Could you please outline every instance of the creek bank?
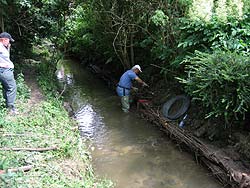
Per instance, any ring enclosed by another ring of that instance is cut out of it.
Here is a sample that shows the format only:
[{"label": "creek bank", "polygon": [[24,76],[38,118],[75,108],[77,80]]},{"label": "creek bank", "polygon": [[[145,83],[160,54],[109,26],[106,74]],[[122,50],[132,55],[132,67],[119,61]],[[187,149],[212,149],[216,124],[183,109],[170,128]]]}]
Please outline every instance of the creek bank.
[{"label": "creek bank", "polygon": [[191,133],[183,129],[178,127],[176,123],[172,123],[171,121],[167,121],[158,111],[151,106],[143,104],[143,108],[140,111],[141,116],[149,121],[154,124],[160,127],[163,131],[167,133],[171,139],[175,141],[179,146],[181,145],[183,146],[191,152],[194,153],[196,161],[201,163],[206,166],[221,183],[226,187],[231,187],[250,188],[250,182],[249,169],[246,164],[242,163],[239,155],[232,150],[228,148],[223,149],[207,143],[196,137]]},{"label": "creek bank", "polygon": [[[209,134],[209,130],[213,124],[212,120],[209,121],[197,118],[197,111],[192,109],[199,109],[193,106],[189,113],[190,117],[186,123],[188,125],[184,129],[178,127],[178,121],[170,121],[163,117],[161,111],[161,105],[172,95],[173,91],[170,90],[174,88],[169,86],[163,99],[159,99],[158,94],[149,96],[149,92],[147,90],[141,93],[134,95],[136,99],[149,97],[151,103],[144,103],[140,104],[140,109],[134,107],[132,112],[137,112],[141,117],[160,127],[160,129],[167,133],[170,138],[180,146],[185,149],[194,154],[196,161],[206,166],[219,181],[226,187],[235,187],[246,188],[250,187],[250,179],[249,162],[235,150],[232,143],[226,148],[227,142],[233,142],[233,138],[227,140],[223,143],[219,143],[214,142],[217,135],[213,131]],[[112,76],[109,70],[94,64],[89,64],[89,69],[100,78],[104,80],[111,89],[114,89],[118,80]],[[234,144],[237,144],[238,141],[234,140]],[[228,137],[228,132],[224,134]],[[205,135],[208,134],[208,140]],[[206,125],[210,124],[210,126]]]},{"label": "creek bank", "polygon": [[[41,62],[32,60],[21,62],[26,67],[22,70],[16,70],[24,73],[24,78],[23,82],[16,81],[20,92],[26,84],[30,89],[30,98],[25,98],[19,95],[16,102],[19,114],[15,116],[9,116],[0,108],[1,113],[0,130],[0,138],[1,142],[0,155],[0,187],[16,187],[20,188],[29,186],[34,187],[97,187],[104,188],[113,187],[113,183],[108,180],[101,179],[95,176],[91,164],[91,157],[87,147],[76,128],[75,122],[67,116],[67,113],[62,106],[62,101],[55,96],[56,92],[52,92],[51,88],[56,86],[54,79],[49,79],[55,76],[49,74],[52,66],[43,59]],[[37,82],[37,80],[44,85],[42,87]],[[41,63],[45,70],[40,67]]]}]

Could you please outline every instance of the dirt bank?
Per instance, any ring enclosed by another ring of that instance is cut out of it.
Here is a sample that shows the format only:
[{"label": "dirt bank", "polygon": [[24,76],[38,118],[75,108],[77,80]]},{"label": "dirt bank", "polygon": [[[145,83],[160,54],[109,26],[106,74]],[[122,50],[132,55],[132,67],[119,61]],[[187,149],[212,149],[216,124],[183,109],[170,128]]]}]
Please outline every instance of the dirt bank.
[{"label": "dirt bank", "polygon": [[[150,90],[142,90],[134,95],[134,99],[146,99],[150,101],[149,103],[143,103],[134,105],[133,110],[141,116],[156,125],[162,130],[180,147],[194,154],[195,158],[194,159],[208,168],[217,179],[222,183],[224,187],[231,187],[250,188],[250,169],[249,171],[250,164],[246,158],[238,149],[241,145],[239,137],[240,131],[224,128],[219,119],[206,119],[202,118],[202,109],[196,104],[192,103],[188,113],[188,119],[186,120],[184,128],[179,128],[178,125],[179,121],[170,121],[164,117],[161,110],[163,103],[167,101],[169,97],[183,92],[176,86],[176,83],[162,83],[158,82],[154,84],[154,88],[151,87]],[[114,89],[118,79],[113,76],[105,67],[99,67],[95,65],[90,65],[89,67],[91,71],[106,82],[111,89]]]},{"label": "dirt bank", "polygon": [[[30,97],[27,101],[20,92],[16,101],[16,106],[19,112],[17,115],[4,115],[0,128],[1,138],[0,156],[2,164],[0,171],[0,187],[27,187],[28,184],[32,187],[49,187],[53,184],[54,187],[113,187],[112,182],[95,176],[91,165],[90,156],[87,146],[81,138],[75,123],[71,118],[67,117],[67,113],[62,107],[62,102],[48,93],[40,90],[37,81],[37,63],[30,63],[25,64],[25,68],[22,72],[24,75],[24,80],[17,80],[18,90],[22,91],[26,83],[30,89]],[[39,76],[43,81],[46,80],[47,72],[43,77]],[[45,83],[50,84],[51,79]],[[29,93],[27,88],[25,96]],[[42,89],[48,89],[43,86]],[[39,72],[44,70],[39,69]]]}]

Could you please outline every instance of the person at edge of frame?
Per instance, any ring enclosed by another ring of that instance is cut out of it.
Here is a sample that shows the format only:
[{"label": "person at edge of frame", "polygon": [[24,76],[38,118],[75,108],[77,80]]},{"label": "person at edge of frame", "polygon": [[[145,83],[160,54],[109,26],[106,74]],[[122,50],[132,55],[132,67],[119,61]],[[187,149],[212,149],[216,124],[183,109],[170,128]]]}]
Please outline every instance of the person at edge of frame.
[{"label": "person at edge of frame", "polygon": [[14,65],[12,61],[10,59],[10,49],[11,43],[9,42],[14,42],[14,40],[10,34],[6,32],[2,32],[1,34],[0,32],[0,81],[3,87],[3,96],[5,100],[6,104],[6,106],[10,114],[13,115],[17,114],[17,111],[14,104],[15,103],[17,87],[16,86],[16,82],[14,76]]}]

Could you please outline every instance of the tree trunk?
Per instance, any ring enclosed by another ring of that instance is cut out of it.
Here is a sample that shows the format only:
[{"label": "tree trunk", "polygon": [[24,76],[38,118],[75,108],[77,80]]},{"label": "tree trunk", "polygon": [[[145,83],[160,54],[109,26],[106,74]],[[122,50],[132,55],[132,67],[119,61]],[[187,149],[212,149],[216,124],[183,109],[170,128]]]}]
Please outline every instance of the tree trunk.
[{"label": "tree trunk", "polygon": [[[4,22],[3,15],[1,13],[0,18],[0,23],[1,31],[2,33],[5,29],[4,28]],[[2,13],[3,12],[1,8],[0,11]]]},{"label": "tree trunk", "polygon": [[130,51],[131,63],[132,67],[135,63],[134,56],[134,32],[133,34],[134,30],[134,26],[131,26],[131,29],[130,34],[131,32],[130,39]]}]

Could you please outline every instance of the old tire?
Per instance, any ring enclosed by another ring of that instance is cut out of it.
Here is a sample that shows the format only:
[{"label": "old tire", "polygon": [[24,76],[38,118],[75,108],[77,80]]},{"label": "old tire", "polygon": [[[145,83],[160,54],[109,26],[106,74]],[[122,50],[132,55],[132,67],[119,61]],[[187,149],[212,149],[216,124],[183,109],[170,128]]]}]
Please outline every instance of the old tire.
[{"label": "old tire", "polygon": [[175,120],[182,116],[182,115],[186,113],[189,108],[190,104],[190,98],[188,96],[184,95],[179,95],[174,97],[173,97],[165,103],[164,104],[162,110],[162,112],[165,118],[172,120]]}]

